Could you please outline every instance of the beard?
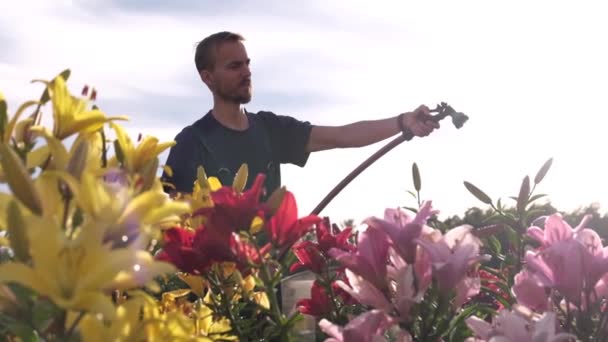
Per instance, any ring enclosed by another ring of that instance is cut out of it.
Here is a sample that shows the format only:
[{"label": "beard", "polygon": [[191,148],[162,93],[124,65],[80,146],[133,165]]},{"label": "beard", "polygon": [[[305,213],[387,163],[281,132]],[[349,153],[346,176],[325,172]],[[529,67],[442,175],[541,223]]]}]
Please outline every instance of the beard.
[{"label": "beard", "polygon": [[227,102],[238,104],[246,104],[250,102],[252,97],[252,88],[250,84],[244,91],[245,87],[240,86],[235,89],[226,90],[222,87],[218,87],[216,91],[216,95],[223,100]]}]

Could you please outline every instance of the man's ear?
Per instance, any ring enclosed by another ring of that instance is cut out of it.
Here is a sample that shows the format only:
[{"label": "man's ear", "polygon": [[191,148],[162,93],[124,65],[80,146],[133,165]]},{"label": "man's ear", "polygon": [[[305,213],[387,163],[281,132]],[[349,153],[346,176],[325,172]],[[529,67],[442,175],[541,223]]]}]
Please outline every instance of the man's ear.
[{"label": "man's ear", "polygon": [[211,86],[213,83],[213,77],[211,73],[207,70],[202,70],[198,72],[201,79],[207,86],[211,88]]}]

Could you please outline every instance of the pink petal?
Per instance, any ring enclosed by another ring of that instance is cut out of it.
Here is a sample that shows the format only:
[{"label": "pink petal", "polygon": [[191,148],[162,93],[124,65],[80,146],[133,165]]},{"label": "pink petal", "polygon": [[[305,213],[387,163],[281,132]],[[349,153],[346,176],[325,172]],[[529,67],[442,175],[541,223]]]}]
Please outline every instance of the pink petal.
[{"label": "pink petal", "polygon": [[465,320],[466,323],[476,337],[486,340],[490,338],[490,334],[492,330],[492,326],[487,322],[475,316],[471,316]]},{"label": "pink petal", "polygon": [[[343,328],[331,322],[326,319],[321,319],[321,320],[318,324],[318,325],[323,332],[332,337],[336,340],[334,341],[339,341],[339,342],[343,341]],[[327,341],[331,341],[331,339],[329,340],[325,340]]]},{"label": "pink petal", "polygon": [[383,293],[374,286],[373,284],[354,273],[350,269],[346,269],[345,273],[351,286],[349,286],[342,281],[336,281],[336,284],[341,288],[347,292],[360,303],[365,305],[369,305],[381,310],[390,311],[391,309],[391,305],[387,300]]},{"label": "pink petal", "polygon": [[545,224],[545,238],[549,245],[556,243],[558,241],[566,240],[572,238],[573,232],[571,228],[565,220],[558,214],[553,214],[548,217]]}]

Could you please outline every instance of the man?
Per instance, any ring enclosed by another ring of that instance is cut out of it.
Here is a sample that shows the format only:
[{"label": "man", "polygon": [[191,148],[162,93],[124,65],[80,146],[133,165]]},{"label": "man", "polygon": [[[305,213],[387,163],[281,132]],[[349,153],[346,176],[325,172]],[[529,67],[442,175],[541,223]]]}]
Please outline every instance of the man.
[{"label": "man", "polygon": [[165,187],[168,192],[191,192],[197,173],[198,166],[203,166],[208,176],[217,176],[224,185],[231,185],[236,172],[244,162],[249,166],[248,188],[259,173],[266,174],[264,198],[281,186],[280,164],[289,163],[304,167],[311,152],[340,148],[362,147],[375,143],[407,130],[420,137],[426,136],[439,127],[438,123],[431,120],[427,106],[420,106],[414,111],[401,114],[395,117],[379,120],[361,121],[341,126],[318,126],[290,117],[263,111],[254,114],[246,111],[242,106],[252,99],[252,87],[250,61],[241,35],[230,32],[218,32],[206,38],[198,44],[195,55],[195,64],[201,79],[213,95],[213,108],[199,120],[183,129],[176,137],[176,145],[171,149],[166,163],[173,171],[173,175],[163,174],[163,181],[173,184],[174,188]]}]

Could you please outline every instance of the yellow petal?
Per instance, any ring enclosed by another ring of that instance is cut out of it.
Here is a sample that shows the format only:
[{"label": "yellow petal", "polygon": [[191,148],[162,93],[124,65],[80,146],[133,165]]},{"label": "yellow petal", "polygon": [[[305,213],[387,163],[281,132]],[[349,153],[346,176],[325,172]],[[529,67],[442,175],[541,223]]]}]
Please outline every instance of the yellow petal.
[{"label": "yellow petal", "polygon": [[31,117],[26,119],[25,119],[18,122],[15,128],[14,137],[15,135],[15,140],[18,142],[24,142],[26,133],[27,133],[29,128],[33,125],[34,120],[35,119]]},{"label": "yellow petal", "polygon": [[128,168],[132,167],[133,161],[133,153],[134,147],[131,140],[126,132],[122,126],[114,122],[110,122],[110,125],[115,132],[118,143],[123,154],[123,164]]},{"label": "yellow petal", "polygon": [[15,282],[33,290],[42,295],[49,295],[48,290],[45,286],[46,284],[40,280],[32,269],[24,264],[11,262],[0,264],[0,283]]},{"label": "yellow petal", "polygon": [[[76,309],[85,311],[97,314],[97,313],[102,314],[104,319],[112,320],[114,317],[116,312],[115,307],[109,295],[105,295],[100,292],[98,293],[88,293],[79,297],[72,305],[70,305],[72,309]],[[61,305],[60,302],[56,304]]]},{"label": "yellow petal", "polygon": [[208,180],[211,191],[215,191],[219,190],[222,186],[222,185],[218,178],[216,177],[209,177]]},{"label": "yellow petal", "polygon": [[58,139],[63,139],[69,136],[78,132],[91,132],[99,130],[109,120],[104,113],[99,110],[91,110],[91,111],[80,113],[70,120],[64,119],[65,126],[59,126],[62,128],[55,133],[55,134]]},{"label": "yellow petal", "polygon": [[257,292],[253,294],[253,299],[257,304],[266,309],[270,309],[270,305],[269,300],[265,292]]},{"label": "yellow petal", "polygon": [[14,253],[17,260],[26,264],[30,259],[29,248],[29,240],[27,236],[27,232],[28,226],[26,225],[21,212],[15,201],[12,201],[8,207],[7,215],[8,226],[7,230],[10,238],[10,245]]},{"label": "yellow petal", "polygon": [[16,113],[11,119],[5,129],[4,136],[4,143],[9,143],[14,129],[17,123],[17,121],[21,114],[28,108],[39,103],[38,101],[27,101],[22,104],[18,109]]},{"label": "yellow petal", "polygon": [[264,223],[263,219],[258,216],[256,216],[252,221],[250,229],[250,232],[253,234],[257,234],[263,228],[264,224]]},{"label": "yellow petal", "polygon": [[49,130],[44,127],[37,126],[31,128],[32,131],[40,134],[46,139],[48,147],[53,157],[53,161],[56,166],[58,170],[66,170],[69,156],[67,150],[61,141],[54,137]]},{"label": "yellow petal", "polygon": [[182,215],[187,213],[191,211],[190,204],[183,202],[179,202],[175,201],[164,204],[159,208],[148,211],[143,221],[147,224],[154,224],[163,220],[164,219],[173,215]]},{"label": "yellow petal", "polygon": [[26,169],[30,170],[41,165],[49,159],[50,155],[50,151],[48,145],[44,145],[28,153],[26,157]]},{"label": "yellow petal", "polygon": [[0,144],[0,162],[8,182],[8,184],[16,198],[18,199],[34,213],[38,215],[42,214],[42,206],[40,194],[38,193],[30,176],[19,157],[12,148],[5,144]]},{"label": "yellow petal", "polygon": [[14,197],[8,194],[4,193],[0,193],[0,230],[5,230],[7,227],[6,220],[7,222],[6,212],[7,214],[7,209],[9,205],[13,200],[14,202]]},{"label": "yellow petal", "polygon": [[193,275],[185,273],[180,272],[176,275],[183,281],[191,288],[192,292],[200,297],[204,297],[204,291],[206,287],[206,281],[200,276]]},{"label": "yellow petal", "polygon": [[235,176],[233,183],[233,188],[238,192],[242,192],[244,189],[246,185],[248,176],[248,168],[247,164],[242,164]]},{"label": "yellow petal", "polygon": [[154,155],[158,156],[159,155],[167,149],[172,147],[177,144],[176,143],[175,141],[170,141],[172,142],[166,142],[158,144],[155,149],[154,154]]},{"label": "yellow petal", "polygon": [[73,176],[78,180],[86,166],[87,159],[88,153],[88,145],[86,141],[80,141],[82,142],[77,142],[73,152],[68,160],[66,169],[69,174]]}]

